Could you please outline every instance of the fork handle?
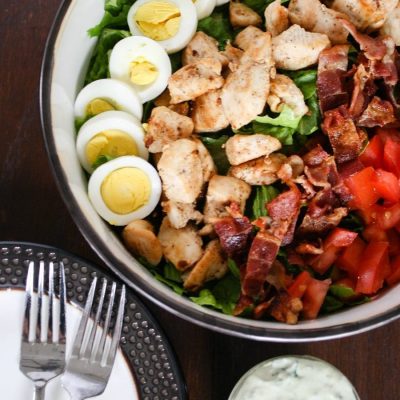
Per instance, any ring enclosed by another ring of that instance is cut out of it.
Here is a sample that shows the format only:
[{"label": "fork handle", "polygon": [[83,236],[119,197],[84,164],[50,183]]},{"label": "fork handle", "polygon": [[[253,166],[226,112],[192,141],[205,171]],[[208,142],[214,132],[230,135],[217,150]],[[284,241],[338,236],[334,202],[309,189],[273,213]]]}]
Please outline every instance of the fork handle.
[{"label": "fork handle", "polygon": [[44,400],[45,398],[45,385],[35,385],[34,391],[33,400]]}]

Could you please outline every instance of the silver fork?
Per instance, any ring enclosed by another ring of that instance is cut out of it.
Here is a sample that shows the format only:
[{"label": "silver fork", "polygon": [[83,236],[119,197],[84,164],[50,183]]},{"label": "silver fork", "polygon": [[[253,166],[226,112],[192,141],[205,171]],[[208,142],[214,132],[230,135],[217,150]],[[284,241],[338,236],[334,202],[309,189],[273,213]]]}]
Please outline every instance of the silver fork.
[{"label": "silver fork", "polygon": [[113,307],[116,295],[116,283],[113,282],[104,323],[102,327],[103,329],[100,337],[100,320],[102,313],[107,287],[107,280],[104,279],[101,286],[99,301],[93,321],[90,324],[89,317],[94,314],[93,303],[97,281],[97,276],[92,281],[87,300],[73,346],[71,355],[65,372],[62,378],[62,385],[68,392],[73,400],[81,400],[99,395],[104,392],[111,373],[119,343],[123,321],[125,302],[125,287],[123,284],[119,301],[116,319],[111,340],[111,344],[106,341],[110,325]]},{"label": "silver fork", "polygon": [[[25,308],[21,342],[20,365],[20,369],[28,378],[32,380],[35,386],[34,393],[34,400],[43,400],[45,393],[45,387],[48,381],[61,374],[65,368],[66,329],[65,312],[66,297],[64,268],[62,263],[59,264],[60,279],[59,286],[59,312],[57,315],[54,305],[55,296],[54,279],[54,263],[48,262],[48,294],[47,317],[46,314],[46,306],[44,302],[45,286],[45,261],[39,261],[39,269],[37,307],[34,307],[34,289],[35,271],[34,262],[30,262],[28,271],[25,294]],[[34,335],[29,335],[31,331]]]}]

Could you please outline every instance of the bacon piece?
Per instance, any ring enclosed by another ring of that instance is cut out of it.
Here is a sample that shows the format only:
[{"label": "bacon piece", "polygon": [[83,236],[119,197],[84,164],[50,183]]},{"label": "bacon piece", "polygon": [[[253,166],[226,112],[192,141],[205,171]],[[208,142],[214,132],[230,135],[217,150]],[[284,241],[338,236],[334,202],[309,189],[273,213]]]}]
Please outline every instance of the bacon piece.
[{"label": "bacon piece", "polygon": [[394,109],[391,103],[388,101],[383,100],[376,96],[375,96],[370,103],[358,120],[358,126],[366,127],[370,128],[378,126],[382,127],[386,125],[396,121],[396,118],[394,114]]},{"label": "bacon piece", "polygon": [[267,207],[268,213],[272,220],[271,227],[271,233],[282,241],[282,246],[290,244],[293,239],[295,227],[300,210],[301,193],[294,184],[288,191],[282,193],[266,205]]},{"label": "bacon piece", "polygon": [[356,128],[355,124],[348,114],[347,109],[343,106],[326,112],[324,120],[321,127],[324,133],[328,135],[334,154],[335,158],[338,163],[349,161],[356,158],[362,149],[365,136],[364,132]]},{"label": "bacon piece", "polygon": [[389,37],[385,37],[383,40],[385,44],[386,48],[386,52],[382,60],[371,61],[371,71],[375,78],[383,78],[386,84],[392,86],[396,85],[398,81],[398,65],[397,65],[399,57],[393,38]]},{"label": "bacon piece", "polygon": [[239,299],[233,312],[233,316],[238,316],[242,314],[247,310],[254,307],[254,301],[252,298],[241,293]]},{"label": "bacon piece", "polygon": [[319,58],[317,82],[317,90],[321,112],[324,112],[344,104],[347,104],[349,96],[345,88],[345,84],[344,80],[348,65],[348,55],[349,45],[337,45],[322,51]]},{"label": "bacon piece", "polygon": [[248,256],[245,273],[242,284],[242,292],[246,295],[255,298],[263,294],[263,288],[269,271],[278,253],[281,242],[282,241],[266,231],[259,231],[255,237],[252,243]]},{"label": "bacon piece", "polygon": [[292,297],[287,293],[281,290],[273,300],[268,310],[269,314],[278,321],[287,323],[288,324],[296,324],[298,320],[299,313],[302,311],[303,307],[302,301],[298,298]]},{"label": "bacon piece", "polygon": [[252,235],[253,227],[247,217],[240,218],[224,217],[214,223],[214,228],[220,240],[221,246],[222,248],[229,257],[235,259],[240,257],[248,249]]}]

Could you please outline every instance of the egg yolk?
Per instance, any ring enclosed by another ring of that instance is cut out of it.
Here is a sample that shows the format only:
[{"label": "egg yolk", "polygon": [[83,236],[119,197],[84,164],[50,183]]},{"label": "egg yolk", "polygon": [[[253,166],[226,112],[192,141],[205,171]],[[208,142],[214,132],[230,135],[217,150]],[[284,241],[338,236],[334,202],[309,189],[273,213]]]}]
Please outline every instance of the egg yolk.
[{"label": "egg yolk", "polygon": [[150,62],[143,57],[139,57],[132,62],[131,61],[130,72],[130,78],[131,82],[137,85],[146,85],[150,84],[155,81],[159,73],[155,65]]},{"label": "egg yolk", "polygon": [[180,23],[180,16],[181,16],[179,8],[172,3],[165,1],[150,1],[138,8],[138,9],[134,18],[136,22],[143,34],[152,39],[158,41],[166,40],[176,35],[179,29]]},{"label": "egg yolk", "polygon": [[138,155],[138,150],[136,142],[125,132],[118,130],[107,130],[97,134],[87,143],[85,151],[87,159],[90,165],[93,165],[100,156],[109,156],[114,158],[126,155]]},{"label": "egg yolk", "polygon": [[117,108],[108,101],[100,98],[96,98],[89,103],[86,108],[86,114],[89,116],[93,116],[97,115],[106,111],[114,110]]},{"label": "egg yolk", "polygon": [[151,187],[149,178],[143,171],[138,168],[130,167],[124,167],[111,172],[104,180],[101,186],[101,195],[105,203],[110,210],[117,214],[127,214],[134,211],[148,203],[151,192]]}]

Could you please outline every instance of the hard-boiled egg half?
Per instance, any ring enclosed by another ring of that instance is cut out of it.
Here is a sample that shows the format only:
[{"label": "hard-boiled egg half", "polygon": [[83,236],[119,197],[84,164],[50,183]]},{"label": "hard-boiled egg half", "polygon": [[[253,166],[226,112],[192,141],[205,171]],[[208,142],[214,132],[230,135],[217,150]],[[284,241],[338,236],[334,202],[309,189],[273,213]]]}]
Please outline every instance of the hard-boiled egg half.
[{"label": "hard-boiled egg half", "polygon": [[216,6],[218,6],[228,3],[230,0],[216,0]]},{"label": "hard-boiled egg half", "polygon": [[169,53],[174,53],[184,48],[189,42],[195,33],[197,28],[197,17],[196,8],[191,0],[138,0],[133,4],[128,13],[128,24],[132,35],[137,35],[146,36],[156,41]]},{"label": "hard-boiled egg half", "polygon": [[109,63],[109,69],[111,77],[129,83],[135,90],[143,103],[155,98],[164,91],[168,84],[168,80],[171,74],[171,62],[165,50],[158,44],[154,41],[143,36],[132,36],[120,40],[114,47],[111,53]]},{"label": "hard-boiled egg half", "polygon": [[97,168],[91,176],[88,185],[88,191],[89,199],[100,216],[112,225],[126,225],[134,220],[145,218],[152,212],[157,205],[159,201],[161,193],[161,182],[157,172],[151,164],[141,158],[134,156],[125,156],[110,161]]},{"label": "hard-boiled egg half", "polygon": [[214,9],[216,5],[216,0],[193,0],[194,6],[195,4],[198,19],[202,19],[207,17],[210,16]]},{"label": "hard-boiled egg half", "polygon": [[142,103],[138,95],[133,87],[126,83],[115,79],[100,79],[90,83],[80,91],[75,101],[74,112],[76,118],[84,119],[92,117],[106,111],[115,110],[120,110],[130,113],[141,121],[143,110]]},{"label": "hard-boiled egg half", "polygon": [[144,159],[148,159],[148,152],[144,143],[144,132],[140,121],[132,115],[122,111],[106,111],[90,119],[82,125],[79,131],[76,144],[78,156],[82,166],[89,173],[93,172],[94,168],[101,158],[106,160],[128,155],[133,155],[138,156]]}]

